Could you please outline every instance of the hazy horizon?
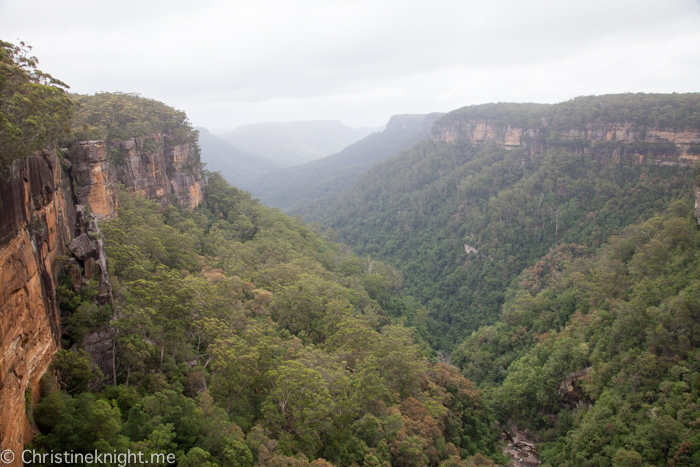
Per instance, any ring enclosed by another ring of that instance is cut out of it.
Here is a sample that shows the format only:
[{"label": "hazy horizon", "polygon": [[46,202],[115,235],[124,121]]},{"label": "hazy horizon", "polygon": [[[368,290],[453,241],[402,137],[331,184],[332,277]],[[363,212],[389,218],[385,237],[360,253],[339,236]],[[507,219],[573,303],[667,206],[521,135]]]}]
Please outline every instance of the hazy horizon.
[{"label": "hazy horizon", "polygon": [[578,96],[628,92],[696,92],[700,59],[700,4],[698,0],[588,2],[585,7],[551,0],[524,3],[513,1],[478,2],[446,1],[431,4],[415,1],[301,1],[292,3],[273,0],[255,2],[212,0],[193,4],[184,1],[120,2],[92,1],[0,0],[0,25],[3,40],[15,43],[22,40],[33,46],[41,69],[70,84],[72,92],[90,94],[101,91],[134,92],[186,111],[193,124],[207,128],[235,128],[244,124],[285,121],[338,120],[352,128],[379,127],[392,115],[446,112],[468,105],[502,101],[556,103]]}]

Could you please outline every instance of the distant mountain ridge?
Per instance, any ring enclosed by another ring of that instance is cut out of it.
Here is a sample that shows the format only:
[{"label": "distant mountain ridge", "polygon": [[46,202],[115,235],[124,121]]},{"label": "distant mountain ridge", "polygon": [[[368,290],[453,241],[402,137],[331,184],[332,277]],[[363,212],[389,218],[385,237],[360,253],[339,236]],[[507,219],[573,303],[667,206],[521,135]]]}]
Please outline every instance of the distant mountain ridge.
[{"label": "distant mountain ridge", "polygon": [[279,208],[288,213],[298,213],[307,214],[330,203],[341,191],[350,186],[355,178],[375,165],[424,139],[429,139],[432,124],[444,114],[432,113],[427,115],[417,114],[396,115],[391,117],[384,130],[370,135],[335,154],[300,166],[282,168],[265,174],[252,181],[248,189],[266,205]]},{"label": "distant mountain ridge", "polygon": [[281,167],[286,167],[306,163],[335,153],[352,144],[377,130],[376,128],[368,128],[354,129],[336,120],[322,120],[318,121],[270,122],[243,125],[230,132],[218,136],[230,144],[245,151],[272,162]]},{"label": "distant mountain ridge", "polygon": [[219,171],[228,182],[238,187],[248,189],[250,180],[264,173],[279,168],[277,164],[242,150],[228,143],[220,137],[213,134],[206,128],[196,127],[199,132],[199,142],[201,149],[201,161],[206,164],[206,169],[212,171]]}]

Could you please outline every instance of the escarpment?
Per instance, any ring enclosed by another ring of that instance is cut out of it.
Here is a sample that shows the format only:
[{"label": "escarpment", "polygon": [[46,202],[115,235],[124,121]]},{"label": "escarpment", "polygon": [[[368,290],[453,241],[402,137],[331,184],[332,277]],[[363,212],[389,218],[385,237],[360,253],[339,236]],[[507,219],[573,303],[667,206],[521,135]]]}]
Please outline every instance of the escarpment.
[{"label": "escarpment", "polygon": [[172,145],[168,144],[167,137],[161,134],[153,134],[145,138],[131,138],[124,141],[115,140],[110,143],[115,155],[115,179],[147,198],[156,200],[163,205],[170,204],[175,200],[184,207],[194,208],[203,200],[203,179],[195,146],[189,143],[184,143]]},{"label": "escarpment", "polygon": [[[559,147],[574,153],[588,153],[595,157],[611,157],[616,160],[623,156],[631,156],[639,163],[652,163],[658,165],[691,165],[700,158],[700,123],[697,119],[697,110],[700,106],[700,94],[683,95],[620,95],[578,98],[564,103],[551,105],[531,104],[490,104],[463,108],[449,114],[433,125],[431,138],[435,141],[450,142],[468,142],[475,145],[495,144],[506,149],[522,148],[529,155],[540,154],[551,148]],[[619,109],[630,99],[636,99],[635,103],[638,107]]]},{"label": "escarpment", "polygon": [[[110,302],[112,296],[103,241],[97,221],[116,218],[118,204],[116,184],[121,183],[148,198],[158,200],[162,206],[175,203],[185,208],[194,208],[202,201],[204,181],[195,144],[188,143],[169,145],[163,135],[153,135],[149,138],[110,142],[109,147],[104,141],[79,141],[60,157],[55,151],[44,151],[32,157],[15,160],[0,178],[0,435],[2,449],[12,449],[16,454],[35,434],[26,414],[41,396],[42,376],[48,371],[54,354],[61,346],[60,316],[56,296],[60,273],[70,277],[73,291],[77,293],[92,280],[97,284],[95,303],[102,304]],[[102,329],[85,339],[83,346],[107,377],[113,377],[111,332]]]},{"label": "escarpment", "polygon": [[25,403],[37,402],[40,392],[40,382],[60,344],[59,315],[55,298],[57,258],[66,254],[66,244],[72,236],[60,167],[55,153],[43,152],[27,159],[16,160],[0,178],[0,292],[0,437],[3,449],[13,449],[16,454],[33,434],[26,417]]},{"label": "escarpment", "polygon": [[203,189],[204,181],[195,144],[183,143],[172,145],[167,144],[167,136],[153,134],[146,138],[131,138],[123,141],[114,140],[107,145],[104,141],[82,141],[75,144],[68,156],[71,162],[71,172],[76,182],[76,196],[79,203],[90,206],[92,213],[99,219],[108,219],[116,216],[117,203],[115,187],[116,183],[121,183],[146,198],[156,200],[163,206],[177,202],[183,207],[192,209],[199,205],[203,198]]}]

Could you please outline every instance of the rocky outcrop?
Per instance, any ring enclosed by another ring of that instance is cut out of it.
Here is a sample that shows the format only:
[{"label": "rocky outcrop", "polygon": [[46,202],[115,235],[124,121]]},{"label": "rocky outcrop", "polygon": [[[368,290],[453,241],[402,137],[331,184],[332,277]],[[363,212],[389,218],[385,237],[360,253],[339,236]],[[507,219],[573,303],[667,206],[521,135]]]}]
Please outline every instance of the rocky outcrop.
[{"label": "rocky outcrop", "polygon": [[76,144],[70,154],[69,169],[74,181],[75,195],[79,204],[88,207],[90,212],[98,220],[115,218],[118,204],[115,186],[118,182],[149,199],[155,200],[164,206],[177,201],[181,206],[192,209],[202,202],[204,180],[195,146],[188,143],[170,145],[165,136],[153,134],[147,138],[131,138],[124,141],[112,140],[109,149],[103,141],[83,141]]},{"label": "rocky outcrop", "polygon": [[133,138],[123,141],[115,140],[111,142],[111,148],[119,154],[115,156],[115,179],[148,199],[156,200],[162,205],[171,204],[175,201],[186,208],[193,208],[199,205],[203,198],[203,189],[204,181],[195,147],[187,143],[170,145],[165,136],[153,134],[147,138]]},{"label": "rocky outcrop", "polygon": [[86,216],[85,207],[81,205],[75,206],[77,223],[75,237],[67,246],[73,257],[70,261],[75,264],[78,268],[71,268],[71,272],[78,273],[73,276],[73,290],[78,293],[92,278],[97,278],[99,284],[96,300],[98,304],[106,304],[111,300],[112,290],[107,271],[107,258],[101,233],[98,225],[96,216],[92,213]]},{"label": "rocky outcrop", "polygon": [[570,408],[575,408],[589,406],[591,401],[585,393],[582,387],[582,382],[584,382],[592,370],[592,367],[588,367],[579,371],[570,373],[561,384],[558,391],[561,398],[561,403],[566,405]]},{"label": "rocky outcrop", "polygon": [[431,138],[435,141],[452,142],[463,141],[478,145],[494,143],[507,149],[522,148],[531,155],[541,153],[550,147],[563,146],[574,152],[586,152],[597,146],[611,152],[614,157],[618,158],[622,152],[633,154],[639,162],[650,162],[662,165],[691,165],[700,158],[697,147],[700,142],[700,130],[679,130],[651,127],[629,122],[608,122],[602,121],[590,122],[578,128],[553,129],[550,122],[543,118],[538,128],[524,128],[500,122],[484,120],[464,120],[451,118],[445,121],[439,121],[433,126]]},{"label": "rocky outcrop", "polygon": [[521,429],[513,423],[507,429],[503,430],[503,439],[505,443],[503,450],[504,456],[511,459],[511,463],[513,467],[534,467],[540,464],[538,451],[535,444],[534,437],[529,433],[527,429]]},{"label": "rocky outcrop", "polygon": [[[71,235],[67,216],[68,212],[61,188],[61,172],[55,153],[44,152],[36,156],[15,161],[7,171],[0,176],[0,273],[0,432],[1,448],[18,452],[33,434],[25,413],[25,395],[35,403],[40,394],[40,381],[60,343],[59,316],[55,298],[56,274],[56,258],[66,254],[65,245]],[[16,459],[15,465],[22,465]]]},{"label": "rocky outcrop", "polygon": [[83,141],[76,144],[71,159],[71,174],[74,180],[75,195],[79,204],[90,207],[91,211],[98,220],[116,217],[117,202],[114,184],[115,178],[111,172],[108,160],[107,147],[103,141]]}]

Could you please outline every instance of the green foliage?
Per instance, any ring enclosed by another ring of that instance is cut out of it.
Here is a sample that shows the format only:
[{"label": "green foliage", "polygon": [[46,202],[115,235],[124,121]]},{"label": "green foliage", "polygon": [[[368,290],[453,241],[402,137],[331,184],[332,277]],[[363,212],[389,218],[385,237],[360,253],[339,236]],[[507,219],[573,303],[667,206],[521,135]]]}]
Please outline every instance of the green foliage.
[{"label": "green foliage", "polygon": [[626,123],[636,125],[640,127],[682,130],[689,129],[696,129],[700,127],[700,93],[675,94],[662,94],[628,93],[596,96],[582,96],[555,105],[499,103],[470,106],[451,112],[441,119],[441,123],[448,124],[468,120],[489,122],[498,126],[509,126],[525,129],[548,130],[553,136],[557,132],[572,129],[585,129],[586,125],[592,123]]},{"label": "green foliage", "polygon": [[692,196],[692,177],[687,168],[639,165],[625,158],[618,163],[555,149],[538,156],[528,156],[519,149],[507,150],[493,146],[475,147],[468,145],[424,142],[399,156],[379,165],[359,179],[355,185],[319,219],[337,231],[339,239],[349,244],[361,255],[370,255],[397,266],[405,278],[405,291],[431,310],[426,322],[427,339],[433,347],[449,350],[472,331],[496,321],[505,299],[505,290],[518,273],[544,255],[554,244],[575,243],[587,249],[598,247],[606,238],[633,222],[648,217],[672,200]]},{"label": "green foliage", "polygon": [[153,134],[165,134],[168,140],[173,144],[197,142],[197,132],[193,130],[184,111],[177,110],[158,101],[129,93],[107,93],[103,92],[92,95],[72,95],[73,99],[77,102],[78,106],[74,128],[77,140],[88,139],[103,139],[108,142],[114,139],[123,140],[131,138],[144,138]]},{"label": "green foliage", "polygon": [[74,103],[66,93],[67,85],[36,68],[38,64],[37,58],[29,55],[31,48],[23,42],[18,46],[0,40],[0,173],[14,160],[29,156],[40,150],[51,147],[66,130],[70,131],[69,125],[74,113]]},{"label": "green foliage", "polygon": [[60,350],[55,354],[51,367],[56,373],[57,380],[63,390],[69,393],[77,391],[82,392],[88,390],[90,385],[100,385],[104,377],[101,371],[95,367],[91,361],[90,355],[81,349],[76,352],[71,350]]},{"label": "green foliage", "polygon": [[698,433],[700,367],[698,361],[700,306],[698,295],[700,284],[700,233],[685,204],[676,202],[661,216],[629,227],[610,239],[596,256],[578,255],[576,247],[556,248],[535,266],[522,273],[505,306],[502,321],[471,336],[453,355],[466,374],[480,382],[500,418],[535,428],[546,442],[542,460],[552,465],[587,465],[584,460],[600,465],[690,465],[672,461],[691,458]]},{"label": "green foliage", "polygon": [[[120,188],[118,218],[102,225],[116,299],[112,305],[117,386],[98,387],[90,382],[88,358],[81,352],[61,351],[61,384],[74,395],[53,395],[42,400],[37,422],[42,432],[35,445],[42,449],[65,449],[72,440],[83,435],[77,418],[107,417],[112,430],[101,445],[93,437],[83,440],[80,448],[176,453],[179,463],[216,466],[289,465],[335,465],[435,465],[450,456],[467,457],[478,452],[498,458],[498,431],[480,393],[452,367],[430,364],[410,330],[392,321],[379,302],[401,302],[402,274],[382,262],[354,256],[346,247],[329,242],[297,220],[262,206],[248,194],[228,185],[218,173],[208,173],[204,204],[192,212],[161,206]],[[74,306],[66,325],[76,327],[95,312],[65,284],[63,303]],[[80,332],[71,331],[78,345]],[[113,407],[108,415],[103,404]]]}]

